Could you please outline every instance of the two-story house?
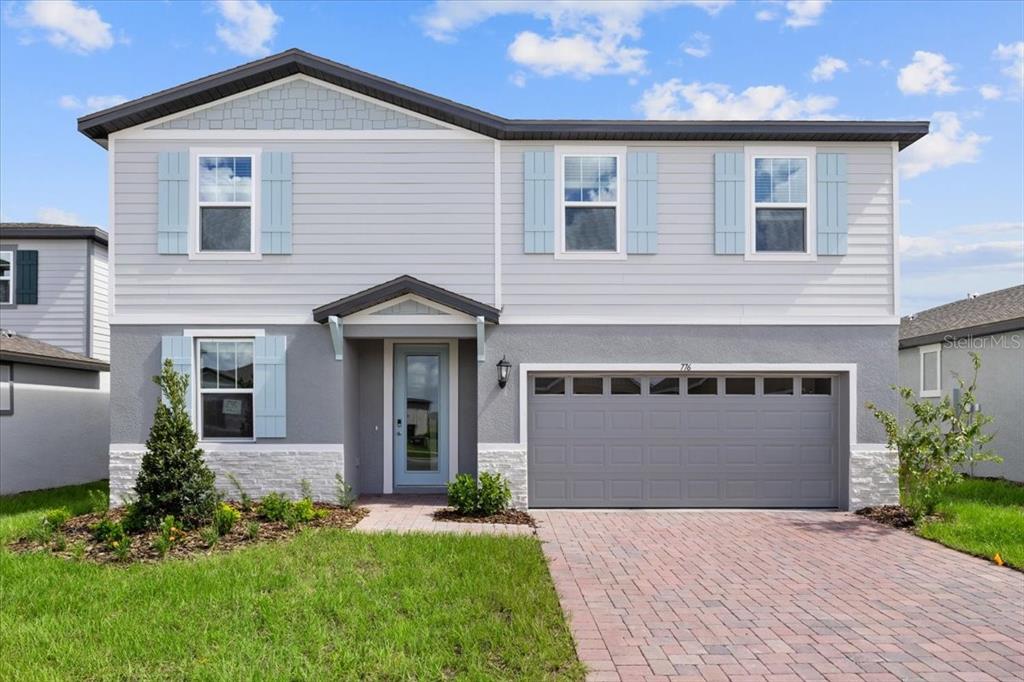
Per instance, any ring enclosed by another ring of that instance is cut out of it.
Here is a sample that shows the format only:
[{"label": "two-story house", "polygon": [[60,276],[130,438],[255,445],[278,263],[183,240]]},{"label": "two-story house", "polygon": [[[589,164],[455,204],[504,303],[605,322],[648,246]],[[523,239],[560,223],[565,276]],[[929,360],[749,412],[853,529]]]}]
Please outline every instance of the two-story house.
[{"label": "two-story house", "polygon": [[100,228],[33,223],[0,223],[0,494],[86,482],[107,477],[109,445],[108,235]]},{"label": "two-story house", "polygon": [[115,497],[131,489],[158,396],[150,380],[165,357],[193,379],[190,408],[212,469],[237,476],[252,492],[296,491],[302,478],[328,498],[338,471],[363,494],[438,491],[459,472],[500,471],[511,480],[517,504],[535,507],[853,507],[894,500],[893,456],[864,401],[895,409],[897,314],[898,152],[927,133],[927,122],[570,121],[506,119],[308,54],[291,50],[80,118],[79,131],[108,149],[113,266],[111,479]]}]

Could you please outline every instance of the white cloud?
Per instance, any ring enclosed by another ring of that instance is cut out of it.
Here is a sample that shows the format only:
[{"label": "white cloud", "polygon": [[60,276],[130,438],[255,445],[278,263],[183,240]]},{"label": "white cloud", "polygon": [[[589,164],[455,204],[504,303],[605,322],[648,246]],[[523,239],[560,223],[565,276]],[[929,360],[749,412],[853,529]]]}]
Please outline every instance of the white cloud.
[{"label": "white cloud", "polygon": [[993,222],[983,224],[963,225],[919,235],[903,234],[900,239],[902,288],[904,296],[903,306],[904,312],[917,311],[964,297],[968,291],[987,292],[1020,283],[1020,274],[1024,265],[1024,222]]},{"label": "white cloud", "polygon": [[83,110],[91,112],[106,109],[117,105],[126,102],[127,98],[121,95],[91,95],[86,97],[84,101],[75,95],[65,95],[59,98],[58,104],[62,108],[72,110]]},{"label": "white cloud", "polygon": [[849,68],[847,62],[841,59],[825,55],[820,57],[817,64],[811,72],[811,79],[816,82],[825,81],[832,81],[838,71],[848,72]]},{"label": "white cloud", "polygon": [[44,207],[37,210],[37,218],[38,222],[67,225],[80,225],[81,221],[78,215],[72,212],[57,208],[51,207]]},{"label": "white cloud", "polygon": [[517,87],[521,88],[525,87],[527,83],[527,79],[526,74],[520,71],[513,74],[509,76],[509,81]]},{"label": "white cloud", "polygon": [[1011,90],[1017,98],[1024,92],[1024,40],[1007,45],[999,44],[993,52],[993,58],[998,61],[1006,63],[1001,72],[1011,80]]},{"label": "white cloud", "polygon": [[784,25],[796,29],[816,25],[820,20],[830,0],[792,0],[785,2],[778,0],[769,0],[770,6],[761,9],[756,12],[755,17],[758,21],[773,21],[781,17],[781,10],[785,10]]},{"label": "white cloud", "polygon": [[544,76],[568,74],[581,79],[597,75],[644,73],[647,51],[633,43],[642,36],[641,23],[648,15],[685,4],[696,6],[713,15],[731,2],[724,0],[668,0],[660,2],[653,0],[590,2],[583,0],[510,0],[506,2],[473,2],[466,0],[440,0],[419,20],[426,35],[440,42],[453,42],[460,32],[496,16],[524,14],[548,21],[551,28],[549,36],[530,30],[518,32],[506,53],[514,62]]},{"label": "white cloud", "polygon": [[637,107],[647,119],[664,120],[678,119],[689,120],[773,120],[786,119],[829,118],[828,111],[836,106],[837,100],[833,97],[811,95],[801,99],[796,97],[782,85],[767,85],[750,87],[737,94],[732,92],[728,86],[714,83],[683,83],[679,78],[655,84],[643,93]]},{"label": "white cloud", "polygon": [[935,112],[932,118],[933,125],[930,133],[901,153],[899,162],[902,174],[905,178],[912,178],[931,170],[944,168],[963,163],[975,163],[980,155],[982,145],[991,139],[976,133],[964,131],[962,124],[957,114],[952,112]]},{"label": "white cloud", "polygon": [[1003,94],[1002,90],[997,86],[989,84],[979,86],[979,92],[984,100],[997,100],[1001,98]]},{"label": "white cloud", "polygon": [[898,88],[905,94],[916,95],[931,93],[940,94],[949,94],[961,89],[953,83],[953,76],[954,66],[947,61],[943,54],[919,50],[914,53],[913,60],[899,71],[897,79]]},{"label": "white cloud", "polygon": [[115,42],[110,24],[105,22],[95,8],[81,6],[72,0],[30,0],[19,13],[13,10],[5,13],[5,20],[13,27],[26,29],[27,33],[23,38],[26,43],[36,40],[35,32],[40,31],[47,42],[57,47],[81,54],[85,54],[98,50],[110,49]]},{"label": "white cloud", "polygon": [[282,18],[276,14],[269,4],[263,4],[254,0],[218,0],[217,8],[224,22],[217,24],[216,33],[219,39],[231,50],[248,57],[259,57],[270,53],[270,44],[276,33],[276,27]]},{"label": "white cloud", "polygon": [[709,35],[699,31],[692,34],[689,41],[683,44],[682,48],[685,53],[696,58],[704,58],[710,55],[711,51],[711,39]]}]

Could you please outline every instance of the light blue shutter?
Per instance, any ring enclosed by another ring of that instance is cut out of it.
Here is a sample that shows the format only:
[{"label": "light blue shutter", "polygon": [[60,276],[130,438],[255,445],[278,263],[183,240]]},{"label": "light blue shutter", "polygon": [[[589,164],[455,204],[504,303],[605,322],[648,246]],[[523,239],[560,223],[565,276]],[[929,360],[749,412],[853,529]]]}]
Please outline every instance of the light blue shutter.
[{"label": "light blue shutter", "polygon": [[657,228],[657,203],[658,161],[656,152],[629,152],[627,158],[627,252],[631,254],[652,254],[657,252],[658,233]]},{"label": "light blue shutter", "polygon": [[263,152],[261,163],[261,250],[263,254],[291,254],[292,248],[292,152]]},{"label": "light blue shutter", "polygon": [[524,156],[524,253],[554,253],[554,151],[525,151]]},{"label": "light blue shutter", "polygon": [[189,167],[188,152],[160,152],[158,162],[158,254],[188,254]]},{"label": "light blue shutter", "polygon": [[817,254],[822,255],[843,255],[847,254],[848,228],[847,189],[847,160],[845,154],[835,153],[818,153],[816,161],[817,187],[816,217],[817,227]]},{"label": "light blue shutter", "polygon": [[186,393],[186,406],[195,426],[195,418],[192,405],[192,397],[194,390],[193,383],[195,379],[192,372],[193,342],[192,337],[184,336],[163,336],[161,346],[161,367],[165,360],[170,359],[176,372],[183,374],[190,380]]},{"label": "light blue shutter", "polygon": [[746,200],[745,191],[744,158],[743,152],[719,152],[714,155],[715,245],[715,254],[743,254],[745,249],[745,210]]},{"label": "light blue shutter", "polygon": [[255,434],[256,438],[280,438],[286,436],[286,336],[266,336],[254,338],[254,400]]}]

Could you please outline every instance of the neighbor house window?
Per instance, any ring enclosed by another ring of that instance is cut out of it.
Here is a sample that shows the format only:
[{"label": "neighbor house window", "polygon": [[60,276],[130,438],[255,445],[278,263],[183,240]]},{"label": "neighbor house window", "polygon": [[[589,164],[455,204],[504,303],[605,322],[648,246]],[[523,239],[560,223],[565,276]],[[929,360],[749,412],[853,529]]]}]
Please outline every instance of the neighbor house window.
[{"label": "neighbor house window", "polygon": [[566,254],[616,254],[620,252],[621,191],[619,184],[622,157],[617,154],[580,154],[568,152],[561,156],[561,188],[562,252]]},{"label": "neighbor house window", "polygon": [[253,341],[249,339],[203,339],[198,341],[198,351],[200,372],[199,383],[199,419],[202,439],[253,439]]},{"label": "neighbor house window", "polygon": [[13,303],[13,266],[14,262],[13,255],[13,251],[0,251],[0,303],[10,304]]},{"label": "neighbor house window", "polygon": [[0,364],[0,415],[9,415],[13,414],[13,384],[12,365],[8,364]]},{"label": "neighbor house window", "polygon": [[935,344],[919,347],[920,379],[920,397],[941,397],[941,344]]},{"label": "neighbor house window", "polygon": [[253,156],[209,156],[199,155],[198,163],[198,251],[203,252],[236,252],[249,253],[255,251],[255,233],[253,222],[254,188],[253,183]]},{"label": "neighbor house window", "polygon": [[754,156],[753,161],[754,223],[753,248],[756,253],[806,253],[808,249],[807,227],[809,218],[808,158],[796,157]]}]

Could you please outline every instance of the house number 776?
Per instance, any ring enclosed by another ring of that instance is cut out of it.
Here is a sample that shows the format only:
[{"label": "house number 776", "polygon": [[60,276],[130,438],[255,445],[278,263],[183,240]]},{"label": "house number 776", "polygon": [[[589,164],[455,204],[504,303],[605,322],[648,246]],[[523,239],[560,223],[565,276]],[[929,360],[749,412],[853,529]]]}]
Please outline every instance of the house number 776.
[{"label": "house number 776", "polygon": [[680,364],[680,371],[683,372],[687,372],[691,371],[691,364],[686,362],[684,362]]}]

